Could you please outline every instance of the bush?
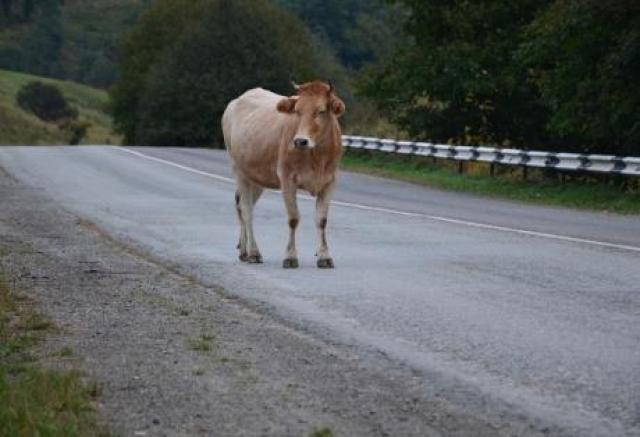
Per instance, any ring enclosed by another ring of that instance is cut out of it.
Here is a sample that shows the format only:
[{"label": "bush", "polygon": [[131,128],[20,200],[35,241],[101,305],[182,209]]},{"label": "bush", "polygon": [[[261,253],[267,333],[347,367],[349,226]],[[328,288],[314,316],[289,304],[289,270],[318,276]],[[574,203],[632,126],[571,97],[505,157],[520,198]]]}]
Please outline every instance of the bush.
[{"label": "bush", "polygon": [[528,26],[526,43],[522,44],[517,58],[530,70],[531,83],[540,93],[542,102],[552,110],[545,128],[565,149],[579,152],[636,155],[640,154],[640,125],[638,114],[640,102],[640,4],[635,0],[557,0]]},{"label": "bush", "polygon": [[45,84],[41,82],[30,82],[22,87],[19,91],[16,98],[18,105],[24,110],[34,114],[43,121],[52,122],[58,122],[77,118],[78,114],[77,110],[71,107],[60,91],[56,86]]},{"label": "bush", "polygon": [[640,151],[640,123],[638,119],[640,96],[640,4],[637,0],[499,0],[488,2],[476,2],[465,0],[396,0],[411,11],[404,21],[405,29],[410,41],[369,69],[360,82],[361,93],[372,98],[380,110],[412,136],[430,140],[469,143],[486,143],[571,152],[637,155]]},{"label": "bush", "polygon": [[92,127],[90,123],[79,121],[74,120],[69,123],[63,127],[63,130],[68,133],[69,137],[69,145],[78,145],[85,138],[89,128]]},{"label": "bush", "polygon": [[149,145],[196,146],[220,144],[221,134],[220,120],[227,103],[247,89],[259,86],[283,93],[292,93],[290,81],[293,77],[299,81],[315,78],[317,73],[332,68],[325,59],[320,59],[307,29],[295,16],[266,0],[202,0],[185,2],[181,0],[158,0],[143,16],[126,43],[121,79],[111,93],[116,128],[125,135],[125,142]]}]

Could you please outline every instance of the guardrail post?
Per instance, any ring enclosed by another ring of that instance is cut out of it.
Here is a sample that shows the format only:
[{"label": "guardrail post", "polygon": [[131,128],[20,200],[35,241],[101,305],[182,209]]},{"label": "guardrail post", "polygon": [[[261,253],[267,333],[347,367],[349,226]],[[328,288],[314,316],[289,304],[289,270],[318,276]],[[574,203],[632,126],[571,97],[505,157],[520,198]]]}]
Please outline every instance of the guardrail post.
[{"label": "guardrail post", "polygon": [[492,177],[492,179],[495,175],[495,163],[492,162],[490,165],[490,177]]},{"label": "guardrail post", "polygon": [[464,163],[463,161],[459,161],[458,164],[458,172],[459,174],[463,174],[464,172]]},{"label": "guardrail post", "polygon": [[528,168],[525,164],[525,166],[523,166],[523,180],[526,181],[528,177]]}]

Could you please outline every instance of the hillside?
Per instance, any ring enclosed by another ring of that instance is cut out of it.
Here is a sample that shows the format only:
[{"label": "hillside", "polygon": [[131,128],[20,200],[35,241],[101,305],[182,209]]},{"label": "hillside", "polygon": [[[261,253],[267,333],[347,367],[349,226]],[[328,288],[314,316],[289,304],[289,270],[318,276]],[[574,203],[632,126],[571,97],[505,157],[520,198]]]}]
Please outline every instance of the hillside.
[{"label": "hillside", "polygon": [[36,80],[58,86],[71,105],[79,110],[79,121],[85,121],[91,124],[86,137],[83,142],[93,144],[118,143],[120,138],[111,132],[111,118],[106,114],[105,109],[108,99],[107,93],[84,85],[66,81],[61,81],[20,73],[0,69],[0,144],[63,144],[68,142],[67,135],[58,129],[55,124],[44,122],[32,114],[25,112],[16,105],[16,95],[21,87],[27,83]]}]

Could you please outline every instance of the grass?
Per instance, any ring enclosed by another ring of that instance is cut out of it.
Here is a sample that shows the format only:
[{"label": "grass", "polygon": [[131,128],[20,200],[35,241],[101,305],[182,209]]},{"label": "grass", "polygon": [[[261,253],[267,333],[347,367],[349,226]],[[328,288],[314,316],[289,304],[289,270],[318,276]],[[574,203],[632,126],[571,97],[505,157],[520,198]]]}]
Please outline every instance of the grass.
[{"label": "grass", "polygon": [[57,126],[51,123],[45,123],[34,115],[22,110],[16,103],[16,96],[21,87],[32,81],[40,81],[44,83],[56,85],[60,89],[71,105],[79,109],[79,120],[87,122],[91,124],[83,143],[90,144],[120,143],[120,137],[113,133],[111,119],[106,112],[108,97],[106,92],[73,82],[58,80],[5,70],[0,70],[0,144],[65,144],[69,141],[68,134],[59,130]]},{"label": "grass", "polygon": [[35,310],[33,304],[30,300],[15,294],[9,287],[4,279],[0,275],[0,436],[61,436],[106,435],[96,423],[94,410],[90,401],[99,395],[99,386],[95,383],[85,384],[79,371],[57,371],[41,367],[31,349],[54,328],[53,324]]},{"label": "grass", "polygon": [[214,349],[214,342],[215,336],[208,334],[203,333],[199,337],[191,338],[189,340],[189,345],[192,350],[202,352],[212,352]]},{"label": "grass", "polygon": [[58,356],[64,358],[68,358],[73,357],[73,352],[71,348],[67,346],[61,348],[57,353]]},{"label": "grass", "polygon": [[521,169],[503,168],[496,177],[489,177],[488,172],[488,165],[481,163],[466,163],[467,172],[463,174],[456,173],[457,163],[441,161],[436,165],[426,158],[397,156],[375,152],[349,150],[344,155],[341,165],[343,169],[406,181],[443,189],[477,194],[531,203],[628,214],[640,214],[640,181],[637,180],[623,187],[620,181],[613,180],[605,181],[596,177],[571,179],[563,183],[556,179],[545,178],[542,171],[529,170],[529,180],[523,181]]},{"label": "grass", "polygon": [[320,428],[318,428],[313,430],[310,435],[310,437],[333,437],[334,435],[330,428],[324,427]]}]

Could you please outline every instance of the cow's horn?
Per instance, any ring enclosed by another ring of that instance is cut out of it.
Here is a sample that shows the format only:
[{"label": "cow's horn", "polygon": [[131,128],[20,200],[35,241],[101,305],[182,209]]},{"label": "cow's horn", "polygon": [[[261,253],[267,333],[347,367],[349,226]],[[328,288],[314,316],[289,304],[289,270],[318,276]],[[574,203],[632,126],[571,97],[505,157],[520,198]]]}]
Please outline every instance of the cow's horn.
[{"label": "cow's horn", "polygon": [[300,85],[299,85],[292,80],[291,83],[294,89],[297,91],[300,89]]},{"label": "cow's horn", "polygon": [[333,84],[331,80],[327,80],[327,84],[329,85],[329,93],[332,93],[334,90],[335,89]]}]

